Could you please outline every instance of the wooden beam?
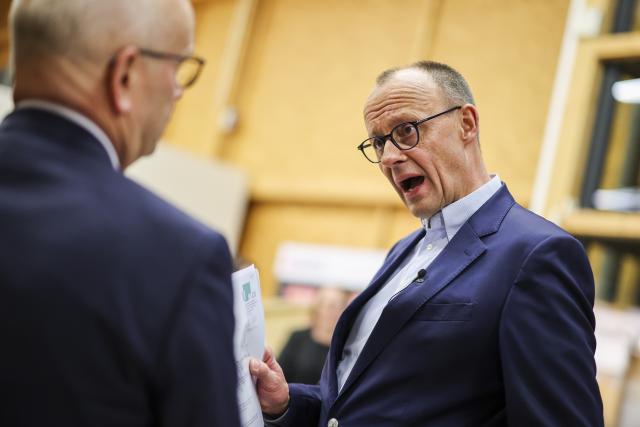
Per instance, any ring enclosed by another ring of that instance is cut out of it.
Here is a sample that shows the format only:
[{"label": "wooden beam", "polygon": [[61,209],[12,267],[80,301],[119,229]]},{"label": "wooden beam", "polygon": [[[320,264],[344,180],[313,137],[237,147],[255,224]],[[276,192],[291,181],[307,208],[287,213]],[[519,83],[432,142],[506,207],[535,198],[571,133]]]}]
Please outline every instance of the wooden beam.
[{"label": "wooden beam", "polygon": [[640,213],[632,212],[621,212],[603,211],[587,209],[579,209],[565,216],[561,224],[568,232],[579,237],[605,239],[624,241],[640,241]]},{"label": "wooden beam", "polygon": [[[245,58],[258,0],[237,0],[234,13],[230,27],[226,45],[221,58],[219,76],[216,89],[213,96],[214,112],[216,121],[219,125],[221,115],[226,113],[228,108],[234,108],[234,100],[243,62]],[[226,132],[218,126],[211,142],[210,153],[218,158],[219,149]]]}]

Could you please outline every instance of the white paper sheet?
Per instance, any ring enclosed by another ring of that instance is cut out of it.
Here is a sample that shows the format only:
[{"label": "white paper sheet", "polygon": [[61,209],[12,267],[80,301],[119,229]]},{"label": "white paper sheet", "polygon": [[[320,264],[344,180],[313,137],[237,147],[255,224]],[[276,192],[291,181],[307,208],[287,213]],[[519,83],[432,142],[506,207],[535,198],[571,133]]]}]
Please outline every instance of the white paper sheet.
[{"label": "white paper sheet", "polygon": [[232,277],[234,298],[234,313],[236,323],[234,337],[234,349],[238,375],[238,398],[242,427],[263,427],[264,423],[255,387],[255,383],[249,372],[249,358],[253,357],[261,360],[264,352],[264,314],[258,272],[254,265],[248,267],[233,273]]}]

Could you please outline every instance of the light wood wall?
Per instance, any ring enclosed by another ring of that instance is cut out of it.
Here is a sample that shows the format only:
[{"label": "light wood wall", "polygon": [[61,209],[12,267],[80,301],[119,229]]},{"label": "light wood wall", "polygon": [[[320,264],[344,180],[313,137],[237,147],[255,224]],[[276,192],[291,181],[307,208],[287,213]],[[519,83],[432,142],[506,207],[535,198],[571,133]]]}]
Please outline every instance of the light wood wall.
[{"label": "light wood wall", "polygon": [[[356,1],[332,0],[202,0],[195,2],[198,28],[197,51],[209,60],[202,81],[183,98],[165,138],[206,156],[215,156],[244,169],[250,177],[252,200],[240,253],[243,258],[259,265],[266,295],[276,291],[272,270],[275,251],[283,239],[364,247],[388,248],[394,241],[420,224],[406,212],[376,166],[367,163],[354,148],[366,135],[362,120],[362,106],[377,75],[384,69],[427,58],[448,63],[466,75],[475,94],[481,117],[481,142],[489,170],[499,173],[520,202],[527,204],[530,197],[569,0],[378,0]],[[238,124],[232,132],[223,132],[216,122],[225,102],[237,112]],[[222,82],[215,77],[235,69],[235,80]],[[247,27],[236,29],[232,23],[243,22]],[[234,48],[240,50],[235,57],[228,52]],[[246,19],[237,20],[244,12]]]}]

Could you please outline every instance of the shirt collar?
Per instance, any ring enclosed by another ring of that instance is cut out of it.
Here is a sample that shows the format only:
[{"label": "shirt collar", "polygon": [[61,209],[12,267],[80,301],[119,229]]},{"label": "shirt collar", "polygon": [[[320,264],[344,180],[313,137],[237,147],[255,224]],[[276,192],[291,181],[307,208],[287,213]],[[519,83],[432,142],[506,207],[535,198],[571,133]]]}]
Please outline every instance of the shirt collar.
[{"label": "shirt collar", "polygon": [[428,219],[422,219],[423,225],[428,233],[444,227],[448,241],[452,239],[466,221],[490,198],[499,190],[502,184],[498,175],[493,175],[490,181],[489,181],[471,193],[445,207],[439,212]]},{"label": "shirt collar", "polygon": [[39,99],[27,99],[17,103],[16,109],[34,108],[46,111],[63,117],[73,122],[87,131],[98,140],[105,150],[114,169],[119,171],[120,163],[117,154],[113,145],[109,138],[103,130],[90,119],[78,112],[57,103],[52,102]]}]

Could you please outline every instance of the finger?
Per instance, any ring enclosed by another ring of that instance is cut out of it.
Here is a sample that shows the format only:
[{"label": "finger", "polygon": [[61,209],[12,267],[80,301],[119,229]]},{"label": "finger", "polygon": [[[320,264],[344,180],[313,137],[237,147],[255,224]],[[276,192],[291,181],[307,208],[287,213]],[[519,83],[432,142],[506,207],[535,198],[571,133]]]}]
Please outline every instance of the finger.
[{"label": "finger", "polygon": [[265,353],[263,359],[264,363],[266,363],[269,368],[274,371],[283,375],[283,372],[275,357],[273,353],[273,351],[270,347],[266,347]]},{"label": "finger", "polygon": [[[251,358],[249,362],[249,369],[251,374],[256,377],[260,379],[265,375],[268,370],[268,369],[267,365],[260,361],[254,358]],[[266,369],[262,369],[263,365]]]},{"label": "finger", "polygon": [[252,359],[250,362],[250,373],[257,378],[258,381],[262,383],[263,386],[270,386],[278,381],[278,376],[272,371],[268,365],[256,359]]},{"label": "finger", "polygon": [[274,358],[273,351],[273,350],[269,345],[265,345],[265,349],[263,355],[263,361],[267,362],[266,361],[271,358]]}]

